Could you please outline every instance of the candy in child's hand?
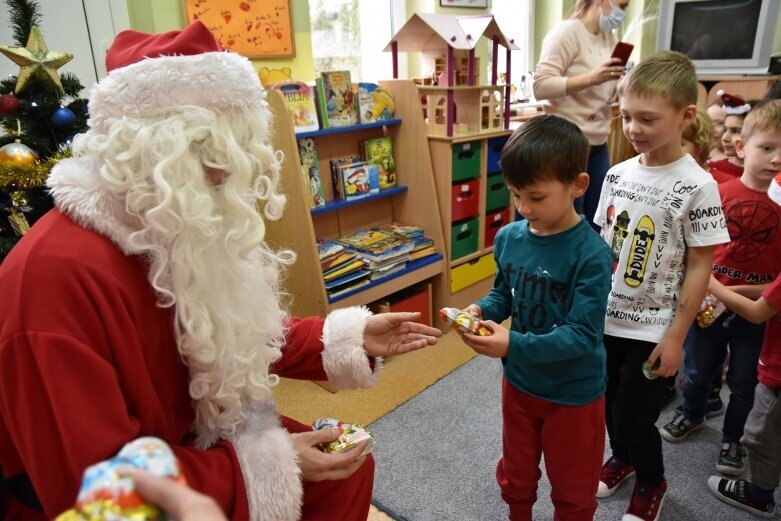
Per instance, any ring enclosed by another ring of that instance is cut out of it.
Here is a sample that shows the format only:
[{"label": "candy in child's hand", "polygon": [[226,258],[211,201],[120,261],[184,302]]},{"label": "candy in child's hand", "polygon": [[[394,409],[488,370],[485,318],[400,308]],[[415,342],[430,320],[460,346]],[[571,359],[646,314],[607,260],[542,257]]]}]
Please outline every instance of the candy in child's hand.
[{"label": "candy in child's hand", "polygon": [[700,310],[696,317],[697,324],[703,328],[708,327],[713,324],[720,315],[724,312],[726,308],[709,290],[705,295],[700,307]]},{"label": "candy in child's hand", "polygon": [[644,375],[647,379],[652,380],[658,378],[658,376],[652,374],[651,371],[658,369],[661,365],[661,359],[657,358],[657,359],[653,366],[649,365],[647,361],[644,361],[642,365],[642,371]]},{"label": "candy in child's hand", "polygon": [[440,316],[450,325],[463,333],[479,335],[480,336],[491,336],[491,332],[483,326],[479,326],[479,319],[473,315],[456,308],[450,307],[440,308]]},{"label": "candy in child's hand", "polygon": [[367,429],[361,425],[355,424],[348,424],[333,418],[318,418],[312,425],[314,430],[321,430],[335,427],[339,429],[340,433],[337,439],[323,446],[322,450],[327,453],[341,453],[351,449],[363,441],[367,440],[367,444],[362,453],[355,458],[357,459],[366,454],[371,453],[374,443],[374,439]]},{"label": "candy in child's hand", "polygon": [[58,516],[55,521],[162,521],[167,519],[166,515],[156,507],[144,501],[137,492],[132,478],[121,471],[126,468],[138,468],[159,476],[164,476],[181,483],[186,484],[179,462],[170,448],[164,441],[153,437],[141,437],[125,445],[116,456],[89,467],[85,471],[75,507]]}]

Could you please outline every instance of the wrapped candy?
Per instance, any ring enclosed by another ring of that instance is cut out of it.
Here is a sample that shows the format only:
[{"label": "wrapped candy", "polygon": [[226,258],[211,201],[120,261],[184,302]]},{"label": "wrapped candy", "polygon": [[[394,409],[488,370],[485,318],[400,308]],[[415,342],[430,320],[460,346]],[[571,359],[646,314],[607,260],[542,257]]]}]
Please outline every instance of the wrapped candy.
[{"label": "wrapped candy", "polygon": [[697,324],[703,328],[708,327],[713,324],[720,315],[725,311],[726,307],[709,291],[707,291],[701,304],[700,309],[696,317]]},{"label": "wrapped candy", "polygon": [[490,336],[491,332],[486,328],[479,325],[479,319],[472,315],[457,308],[450,307],[440,309],[440,316],[450,325],[463,333],[470,334],[475,334],[481,336]]},{"label": "wrapped candy", "polygon": [[647,361],[643,362],[642,366],[642,370],[643,374],[648,380],[653,380],[659,377],[650,373],[652,371],[658,369],[661,365],[661,359],[658,358],[652,367]]},{"label": "wrapped candy", "polygon": [[337,439],[323,446],[323,451],[329,453],[340,453],[349,450],[365,440],[369,440],[363,451],[356,459],[366,454],[371,453],[374,442],[373,436],[363,426],[355,424],[348,424],[333,418],[318,418],[313,424],[314,430],[320,430],[335,427],[340,428],[340,433]]},{"label": "wrapped candy", "polygon": [[145,502],[136,491],[132,477],[119,473],[123,469],[134,467],[156,475],[168,477],[182,484],[186,483],[178,461],[168,445],[162,440],[152,437],[143,437],[126,444],[115,457],[92,466],[85,470],[75,507],[58,516],[55,521],[163,521],[169,518],[156,507]]}]

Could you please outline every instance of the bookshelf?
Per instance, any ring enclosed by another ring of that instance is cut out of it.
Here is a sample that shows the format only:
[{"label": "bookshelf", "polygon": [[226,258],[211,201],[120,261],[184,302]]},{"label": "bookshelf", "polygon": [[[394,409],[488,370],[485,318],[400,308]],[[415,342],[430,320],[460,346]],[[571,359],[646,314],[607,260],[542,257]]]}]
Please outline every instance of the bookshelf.
[{"label": "bookshelf", "polygon": [[[432,238],[438,252],[443,252],[445,247],[430,156],[420,103],[404,104],[403,108],[397,107],[394,120],[346,127],[340,127],[296,134],[281,93],[270,88],[267,101],[275,118],[275,132],[272,138],[273,147],[284,155],[281,171],[281,189],[289,199],[281,220],[268,222],[266,238],[271,247],[292,249],[297,255],[297,259],[287,272],[284,287],[290,298],[290,312],[297,316],[324,315],[337,308],[368,304],[413,286],[430,284],[439,277],[445,268],[445,258],[440,254],[409,262],[405,269],[333,297],[327,295],[316,246],[316,237],[333,240],[347,233],[394,221],[423,226],[426,235]],[[335,200],[328,165],[331,159],[359,152],[363,140],[388,135],[393,141],[398,185],[374,195],[351,201]],[[326,206],[310,209],[308,188],[301,172],[297,140],[306,136],[314,140],[319,160]]]}]

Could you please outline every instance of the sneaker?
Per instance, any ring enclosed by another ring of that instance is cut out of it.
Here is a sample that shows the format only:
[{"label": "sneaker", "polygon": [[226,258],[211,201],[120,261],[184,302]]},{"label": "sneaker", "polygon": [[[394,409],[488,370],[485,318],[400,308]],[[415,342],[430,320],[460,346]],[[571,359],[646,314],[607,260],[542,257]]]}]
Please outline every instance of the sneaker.
[{"label": "sneaker", "polygon": [[595,497],[600,498],[605,498],[614,494],[620,485],[630,478],[635,475],[635,471],[634,467],[623,462],[615,457],[611,457],[604,465],[601,470],[600,479],[597,492]]},{"label": "sneaker", "polygon": [[[722,414],[724,410],[724,406],[723,402],[717,394],[715,398],[709,396],[706,407],[705,418],[708,419],[718,416]],[[675,415],[683,415],[683,403],[675,409]]]},{"label": "sneaker", "polygon": [[631,498],[629,507],[622,518],[622,521],[658,521],[667,491],[667,482],[663,481],[660,485],[654,487],[642,485],[641,483],[636,482]]},{"label": "sneaker", "polygon": [[733,480],[716,476],[711,476],[708,480],[708,486],[718,499],[726,503],[754,514],[766,518],[774,518],[775,506],[773,502],[765,503],[754,500],[749,493],[749,482],[743,479]]},{"label": "sneaker", "polygon": [[744,467],[744,461],[747,455],[745,448],[739,443],[733,442],[731,443],[724,443],[717,462],[716,468],[720,473],[732,476],[739,476],[743,473]]},{"label": "sneaker", "polygon": [[666,440],[670,442],[677,442],[683,440],[691,433],[703,427],[705,423],[704,418],[697,422],[686,419],[684,415],[678,414],[673,420],[659,429],[661,436]]}]

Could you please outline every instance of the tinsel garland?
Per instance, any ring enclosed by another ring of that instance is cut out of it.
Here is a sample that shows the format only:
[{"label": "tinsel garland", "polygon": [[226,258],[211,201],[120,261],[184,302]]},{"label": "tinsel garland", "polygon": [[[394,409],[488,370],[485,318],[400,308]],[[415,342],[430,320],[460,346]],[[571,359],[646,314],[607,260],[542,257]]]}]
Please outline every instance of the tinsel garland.
[{"label": "tinsel garland", "polygon": [[58,161],[71,156],[70,150],[63,152],[59,152],[42,161],[37,161],[33,164],[28,166],[21,166],[4,163],[0,163],[0,188],[15,190],[22,190],[33,188],[43,187],[53,167]]}]

